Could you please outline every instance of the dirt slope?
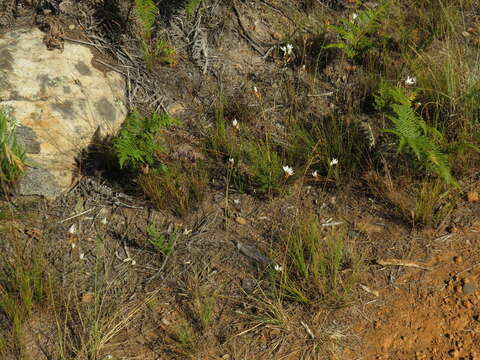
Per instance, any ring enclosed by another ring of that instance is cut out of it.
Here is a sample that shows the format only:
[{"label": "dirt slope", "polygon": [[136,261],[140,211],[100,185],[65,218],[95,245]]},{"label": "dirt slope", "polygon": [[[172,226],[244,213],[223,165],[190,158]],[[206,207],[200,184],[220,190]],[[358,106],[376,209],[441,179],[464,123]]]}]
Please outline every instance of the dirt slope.
[{"label": "dirt slope", "polygon": [[[363,359],[480,359],[480,314],[478,307],[480,296],[478,285],[480,270],[480,258],[478,248],[480,237],[476,228],[441,238],[433,242],[435,256],[427,264],[433,270],[410,269],[394,281],[391,285],[380,291],[379,297],[363,306],[364,320],[357,328],[358,334],[363,340]],[[350,358],[357,358],[350,351],[345,354]]]}]

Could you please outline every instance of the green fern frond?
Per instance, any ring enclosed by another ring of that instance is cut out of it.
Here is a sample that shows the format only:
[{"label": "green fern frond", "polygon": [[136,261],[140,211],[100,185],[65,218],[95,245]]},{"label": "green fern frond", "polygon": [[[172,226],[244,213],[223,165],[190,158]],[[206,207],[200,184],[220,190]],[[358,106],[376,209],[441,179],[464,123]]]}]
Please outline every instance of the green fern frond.
[{"label": "green fern frond", "polygon": [[443,135],[435,128],[430,126],[419,116],[415,112],[412,107],[411,101],[407,96],[404,89],[399,87],[393,87],[384,84],[379,93],[375,98],[376,106],[383,109],[388,103],[390,106],[390,113],[385,116],[393,123],[394,128],[383,131],[396,135],[399,139],[398,152],[410,151],[414,154],[418,163],[428,170],[441,177],[447,184],[459,187],[457,182],[452,175],[449,163],[449,154],[441,150],[444,140]]},{"label": "green fern frond", "polygon": [[144,37],[150,39],[155,19],[159,12],[153,0],[135,0],[135,13],[139,20],[143,29],[144,33]]},{"label": "green fern frond", "polygon": [[323,48],[338,48],[342,50],[349,59],[354,59],[361,55],[375,45],[375,41],[371,37],[380,25],[380,20],[384,13],[387,7],[387,2],[382,5],[371,9],[362,10],[358,12],[355,19],[352,20],[343,18],[339,19],[342,26],[331,25],[329,28],[337,33],[342,39],[342,43],[335,43],[327,45]]},{"label": "green fern frond", "polygon": [[179,123],[179,121],[166,114],[153,114],[149,117],[144,118],[136,111],[134,111],[127,116],[118,137],[113,141],[113,149],[117,155],[120,168],[126,167],[136,171],[142,166],[148,165],[151,166],[155,163],[157,153],[164,151],[164,147],[158,138],[159,132],[163,129]]}]

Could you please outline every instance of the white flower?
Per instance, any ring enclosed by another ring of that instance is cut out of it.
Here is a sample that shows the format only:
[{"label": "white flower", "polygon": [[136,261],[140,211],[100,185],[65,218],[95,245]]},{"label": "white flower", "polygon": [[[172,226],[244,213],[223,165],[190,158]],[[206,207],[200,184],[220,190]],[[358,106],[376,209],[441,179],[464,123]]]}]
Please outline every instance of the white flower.
[{"label": "white flower", "polygon": [[315,178],[318,178],[318,171],[316,170],[312,172],[312,176]]},{"label": "white flower", "polygon": [[277,264],[274,265],[274,270],[278,272],[281,272],[283,270],[282,266],[281,266]]},{"label": "white flower", "polygon": [[406,80],[405,81],[405,85],[410,85],[408,86],[415,85],[416,81],[416,78],[414,77],[407,76]]},{"label": "white flower", "polygon": [[290,166],[286,165],[284,167],[283,165],[283,170],[287,176],[292,176],[294,174],[294,170]]},{"label": "white flower", "polygon": [[358,18],[358,14],[354,13],[351,15],[353,21],[354,21]]},{"label": "white flower", "polygon": [[75,234],[77,229],[76,224],[72,224],[69,229],[68,232],[68,233],[73,234]]},{"label": "white flower", "polygon": [[283,53],[283,56],[289,56],[293,54],[293,45],[289,44],[286,44],[286,46],[281,46],[280,49]]},{"label": "white flower", "polygon": [[104,217],[101,221],[102,224],[107,224],[107,222],[108,222],[106,217]]},{"label": "white flower", "polygon": [[330,166],[333,166],[338,164],[338,159],[335,158],[330,161]]},{"label": "white flower", "polygon": [[230,164],[232,164],[233,165],[235,161],[234,158],[229,158],[229,160],[228,160]]},{"label": "white flower", "polygon": [[253,89],[255,93],[258,93],[258,90],[256,86],[253,86]]},{"label": "white flower", "polygon": [[85,254],[84,253],[80,253],[79,257],[81,261],[82,260],[85,260]]},{"label": "white flower", "polygon": [[232,122],[232,126],[236,129],[238,130],[239,128],[239,124],[237,120],[238,119],[234,119]]}]

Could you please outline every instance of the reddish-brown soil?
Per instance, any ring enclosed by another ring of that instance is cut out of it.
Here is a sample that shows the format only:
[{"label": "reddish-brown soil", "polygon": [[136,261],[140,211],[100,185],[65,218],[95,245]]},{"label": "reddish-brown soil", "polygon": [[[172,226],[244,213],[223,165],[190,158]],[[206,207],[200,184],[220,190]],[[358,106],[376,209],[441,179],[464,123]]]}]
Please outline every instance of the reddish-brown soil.
[{"label": "reddish-brown soil", "polygon": [[479,247],[480,235],[477,229],[471,228],[464,232],[460,232],[431,242],[433,257],[427,264],[432,270],[417,269],[413,268],[406,271],[389,285],[379,291],[379,296],[361,307],[363,318],[356,327],[356,332],[363,342],[360,358],[352,352],[345,352],[345,358],[379,359],[416,359],[421,360],[432,359],[480,359],[480,314],[479,310],[480,296],[478,289],[478,282],[480,278],[480,260]]}]

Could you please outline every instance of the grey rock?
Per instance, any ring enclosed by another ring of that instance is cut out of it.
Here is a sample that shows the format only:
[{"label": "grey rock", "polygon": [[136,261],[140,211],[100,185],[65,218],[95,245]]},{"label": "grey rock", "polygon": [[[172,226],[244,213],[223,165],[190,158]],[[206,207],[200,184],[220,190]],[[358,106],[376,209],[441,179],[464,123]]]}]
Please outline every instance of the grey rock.
[{"label": "grey rock", "polygon": [[47,50],[43,40],[44,34],[37,29],[20,29],[4,34],[0,39],[0,105],[8,108],[11,115],[21,125],[16,129],[17,141],[24,146],[28,157],[36,167],[28,169],[21,180],[18,191],[20,195],[40,195],[50,199],[56,197],[71,186],[76,157],[91,141],[95,132],[101,137],[115,134],[126,117],[125,82],[119,74],[112,72],[103,72],[92,66],[93,54],[89,48],[82,45],[66,42],[63,52]]},{"label": "grey rock", "polygon": [[469,295],[475,293],[478,289],[479,288],[475,285],[470,283],[464,283],[462,287],[463,292],[465,295]]}]

